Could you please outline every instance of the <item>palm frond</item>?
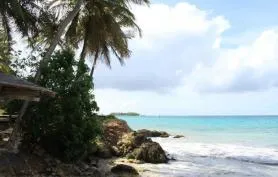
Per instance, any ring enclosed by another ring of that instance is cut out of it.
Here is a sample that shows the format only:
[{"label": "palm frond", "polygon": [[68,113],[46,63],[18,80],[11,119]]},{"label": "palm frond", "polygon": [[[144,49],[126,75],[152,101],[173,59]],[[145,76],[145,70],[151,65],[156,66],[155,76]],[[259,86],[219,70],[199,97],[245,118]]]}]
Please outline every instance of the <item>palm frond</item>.
[{"label": "palm frond", "polygon": [[9,22],[8,23],[8,19],[6,15],[5,14],[1,14],[2,18],[3,27],[5,31],[7,37],[8,45],[8,50],[11,51],[12,49],[12,37],[11,33],[12,33]]},{"label": "palm frond", "polygon": [[74,18],[69,27],[65,35],[65,40],[66,38],[67,43],[71,44],[73,47],[77,48],[78,46],[78,41],[80,41],[76,38],[78,38],[77,32],[79,16],[80,13],[78,13]]}]

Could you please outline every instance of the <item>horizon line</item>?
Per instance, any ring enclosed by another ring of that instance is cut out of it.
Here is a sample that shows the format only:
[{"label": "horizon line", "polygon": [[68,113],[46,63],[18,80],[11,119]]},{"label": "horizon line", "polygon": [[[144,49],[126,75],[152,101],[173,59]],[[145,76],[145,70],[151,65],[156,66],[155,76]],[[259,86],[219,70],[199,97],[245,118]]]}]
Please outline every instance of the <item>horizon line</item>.
[{"label": "horizon line", "polygon": [[216,116],[278,116],[278,114],[209,114],[207,115],[203,114],[199,114],[201,115],[198,114],[194,115],[196,114],[190,115],[191,114],[180,115],[182,114],[177,115],[163,114],[141,114],[138,116],[178,116],[176,117],[181,116],[187,116],[185,117],[192,116],[201,116],[205,117]]}]

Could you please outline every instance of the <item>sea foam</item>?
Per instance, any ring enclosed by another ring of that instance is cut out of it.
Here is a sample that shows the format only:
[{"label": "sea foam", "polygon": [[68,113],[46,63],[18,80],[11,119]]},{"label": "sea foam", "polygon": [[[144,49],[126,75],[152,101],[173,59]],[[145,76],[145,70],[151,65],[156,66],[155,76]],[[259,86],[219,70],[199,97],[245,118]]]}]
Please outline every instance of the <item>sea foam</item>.
[{"label": "sea foam", "polygon": [[270,147],[255,147],[242,145],[228,144],[213,144],[205,143],[189,142],[185,139],[161,138],[153,138],[153,140],[157,142],[172,156],[176,159],[181,161],[186,160],[190,157],[211,158],[223,158],[248,162],[263,164],[274,165],[278,165],[278,149]]}]

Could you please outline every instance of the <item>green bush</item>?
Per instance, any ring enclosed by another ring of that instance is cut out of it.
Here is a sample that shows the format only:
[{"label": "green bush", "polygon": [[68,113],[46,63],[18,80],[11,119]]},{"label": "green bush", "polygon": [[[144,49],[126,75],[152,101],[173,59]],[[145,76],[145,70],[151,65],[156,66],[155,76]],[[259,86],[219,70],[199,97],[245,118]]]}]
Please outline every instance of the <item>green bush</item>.
[{"label": "green bush", "polygon": [[24,144],[29,144],[38,143],[53,155],[65,161],[74,161],[79,159],[88,153],[94,139],[100,132],[96,114],[94,113],[99,110],[96,103],[94,100],[94,96],[92,93],[92,80],[88,74],[87,66],[84,63],[75,61],[73,52],[67,50],[57,52],[53,55],[48,65],[42,69],[42,75],[39,81],[39,85],[46,87],[56,92],[55,98],[43,96],[40,102],[30,105],[23,119]]}]

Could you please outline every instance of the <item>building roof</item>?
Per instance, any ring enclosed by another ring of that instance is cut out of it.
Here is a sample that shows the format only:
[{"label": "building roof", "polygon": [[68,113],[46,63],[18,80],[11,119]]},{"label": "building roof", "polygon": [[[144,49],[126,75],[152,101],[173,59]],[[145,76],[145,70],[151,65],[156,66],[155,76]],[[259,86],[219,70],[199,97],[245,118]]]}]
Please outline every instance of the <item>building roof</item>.
[{"label": "building roof", "polygon": [[5,74],[0,72],[0,97],[4,98],[15,99],[20,99],[38,101],[39,97],[42,95],[55,96],[55,92],[52,91],[43,87],[41,87],[28,81],[18,78],[12,75]]}]

